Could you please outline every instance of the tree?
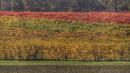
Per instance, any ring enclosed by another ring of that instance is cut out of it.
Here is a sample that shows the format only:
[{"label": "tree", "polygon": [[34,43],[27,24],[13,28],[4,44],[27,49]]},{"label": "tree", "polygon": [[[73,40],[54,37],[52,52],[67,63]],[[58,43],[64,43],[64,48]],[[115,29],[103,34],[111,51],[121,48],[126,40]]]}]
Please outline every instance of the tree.
[{"label": "tree", "polygon": [[21,11],[128,11],[130,8],[130,0],[0,0],[0,9],[2,10],[6,10]]},{"label": "tree", "polygon": [[128,0],[99,0],[100,3],[105,7],[107,11],[127,11],[129,8],[128,4],[129,4]]}]

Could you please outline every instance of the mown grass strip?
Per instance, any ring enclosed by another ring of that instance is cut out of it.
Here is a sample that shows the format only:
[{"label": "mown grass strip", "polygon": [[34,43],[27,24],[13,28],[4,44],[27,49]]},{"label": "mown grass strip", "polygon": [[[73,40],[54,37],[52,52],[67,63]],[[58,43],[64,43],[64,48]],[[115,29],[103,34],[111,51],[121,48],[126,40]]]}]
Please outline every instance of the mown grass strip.
[{"label": "mown grass strip", "polygon": [[105,61],[107,62],[103,62],[99,61],[101,62],[97,62],[91,61],[93,62],[88,61],[90,62],[86,61],[0,61],[0,65],[3,66],[3,65],[6,66],[19,65],[130,65],[130,62],[126,61],[115,61],[111,62]]}]

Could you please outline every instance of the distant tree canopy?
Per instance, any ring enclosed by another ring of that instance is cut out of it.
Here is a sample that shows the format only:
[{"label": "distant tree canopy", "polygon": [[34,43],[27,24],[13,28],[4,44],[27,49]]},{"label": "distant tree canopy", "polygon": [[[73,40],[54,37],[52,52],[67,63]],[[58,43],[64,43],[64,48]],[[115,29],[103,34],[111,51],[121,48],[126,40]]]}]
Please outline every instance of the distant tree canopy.
[{"label": "distant tree canopy", "polygon": [[4,10],[19,11],[84,11],[82,12],[87,11],[126,11],[130,10],[130,0],[0,0],[0,10]]}]

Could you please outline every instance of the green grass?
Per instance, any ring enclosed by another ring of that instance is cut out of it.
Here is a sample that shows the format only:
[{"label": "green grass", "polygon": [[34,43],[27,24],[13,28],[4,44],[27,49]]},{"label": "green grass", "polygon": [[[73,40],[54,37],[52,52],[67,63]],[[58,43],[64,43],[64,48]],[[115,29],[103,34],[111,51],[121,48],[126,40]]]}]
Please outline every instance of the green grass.
[{"label": "green grass", "polygon": [[130,65],[130,62],[126,61],[122,62],[124,61],[119,61],[107,62],[108,61],[104,62],[99,61],[101,62],[97,62],[91,61],[93,62],[89,61],[90,62],[86,61],[0,61],[0,65],[8,66],[15,65]]}]

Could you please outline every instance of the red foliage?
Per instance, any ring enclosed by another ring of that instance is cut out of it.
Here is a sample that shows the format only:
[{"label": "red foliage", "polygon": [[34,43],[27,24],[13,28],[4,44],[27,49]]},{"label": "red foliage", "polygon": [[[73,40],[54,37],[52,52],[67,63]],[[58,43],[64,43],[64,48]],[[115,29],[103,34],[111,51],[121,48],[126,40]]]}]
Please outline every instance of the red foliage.
[{"label": "red foliage", "polygon": [[43,18],[51,19],[56,20],[72,21],[76,21],[87,22],[108,22],[121,23],[125,23],[130,24],[130,13],[128,12],[121,13],[111,12],[88,12],[84,13],[68,12],[6,12],[2,11],[1,13],[0,11],[0,16],[17,16],[24,17]]}]

